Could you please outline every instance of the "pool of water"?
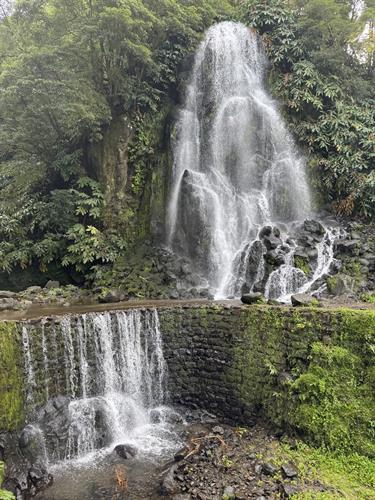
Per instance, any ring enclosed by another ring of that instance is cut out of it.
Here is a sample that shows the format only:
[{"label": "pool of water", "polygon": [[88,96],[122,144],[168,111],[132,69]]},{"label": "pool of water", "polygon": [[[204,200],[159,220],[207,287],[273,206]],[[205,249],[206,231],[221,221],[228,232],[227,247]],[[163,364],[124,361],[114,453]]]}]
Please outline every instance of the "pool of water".
[{"label": "pool of water", "polygon": [[160,498],[160,482],[173,461],[174,454],[179,450],[190,437],[194,427],[183,424],[177,424],[164,428],[156,426],[145,429],[139,429],[139,436],[135,436],[130,444],[137,448],[138,452],[134,458],[126,459],[121,458],[114,450],[116,443],[112,443],[111,447],[90,454],[80,459],[64,461],[51,467],[50,471],[54,478],[53,485],[47,490],[39,494],[36,498],[40,500],[99,500],[128,499],[135,500]]}]

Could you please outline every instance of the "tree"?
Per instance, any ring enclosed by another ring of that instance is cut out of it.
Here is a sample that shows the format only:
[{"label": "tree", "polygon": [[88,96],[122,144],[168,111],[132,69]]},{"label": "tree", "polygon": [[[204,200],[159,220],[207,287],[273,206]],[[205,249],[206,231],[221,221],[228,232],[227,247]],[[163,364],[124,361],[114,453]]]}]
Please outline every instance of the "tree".
[{"label": "tree", "polygon": [[371,37],[360,37],[365,27],[371,25],[372,14],[372,4],[368,1],[362,12],[358,12],[358,2],[342,0],[296,0],[289,2],[278,0],[267,0],[263,2],[248,0],[242,3],[242,18],[258,30],[264,39],[274,69],[270,77],[273,90],[284,103],[287,114],[300,143],[308,152],[312,176],[337,212],[346,215],[354,213],[368,218],[375,214],[375,193],[374,170],[375,147],[374,118],[373,54],[369,55],[368,48],[371,44]]},{"label": "tree", "polygon": [[[178,67],[185,55],[194,48],[202,32],[213,20],[230,12],[230,2],[222,0],[16,0],[11,15],[7,4],[3,3],[3,16],[0,23],[0,269],[10,272],[13,268],[35,266],[45,271],[52,262],[75,267],[85,274],[93,264],[115,258],[128,243],[124,234],[114,235],[103,217],[107,201],[103,194],[108,186],[99,184],[90,154],[93,144],[100,144],[104,136],[113,124],[126,121],[135,136],[144,118],[159,111],[176,81]],[[86,199],[89,209],[82,211],[82,199]]]}]

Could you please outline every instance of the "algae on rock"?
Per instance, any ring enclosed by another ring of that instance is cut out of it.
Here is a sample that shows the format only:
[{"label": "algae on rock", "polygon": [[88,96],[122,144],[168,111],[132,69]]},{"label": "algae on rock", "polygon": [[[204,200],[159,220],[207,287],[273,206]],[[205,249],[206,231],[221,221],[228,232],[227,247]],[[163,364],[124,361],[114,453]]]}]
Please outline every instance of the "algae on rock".
[{"label": "algae on rock", "polygon": [[19,331],[15,323],[0,323],[0,392],[1,396],[0,401],[0,430],[13,430],[18,428],[23,422],[24,410],[24,405],[22,383],[23,378],[22,367],[22,357]]}]

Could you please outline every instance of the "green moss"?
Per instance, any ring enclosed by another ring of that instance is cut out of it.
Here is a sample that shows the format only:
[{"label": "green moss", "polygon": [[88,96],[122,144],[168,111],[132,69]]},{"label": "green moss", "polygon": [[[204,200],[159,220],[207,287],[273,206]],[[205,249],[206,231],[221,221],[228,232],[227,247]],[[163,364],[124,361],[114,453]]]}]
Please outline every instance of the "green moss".
[{"label": "green moss", "polygon": [[10,492],[1,488],[1,486],[4,480],[4,469],[5,465],[1,460],[0,463],[0,500],[15,500],[15,496]]},{"label": "green moss", "polygon": [[328,449],[344,452],[355,452],[375,457],[375,373],[374,367],[375,339],[375,311],[365,310],[306,308],[302,309],[253,307],[247,308],[242,343],[234,346],[235,368],[242,376],[236,387],[237,394],[244,405],[259,412],[273,423],[286,429],[295,429],[310,442]]},{"label": "green moss", "polygon": [[375,293],[366,293],[362,295],[361,298],[363,301],[368,303],[375,304]]},{"label": "green moss", "polygon": [[346,453],[354,451],[370,456],[375,457],[375,431],[373,418],[375,414],[375,400],[371,388],[364,382],[365,372],[361,358],[345,348],[336,346],[327,346],[320,343],[314,343],[312,350],[310,365],[305,373],[301,374],[291,386],[290,398],[297,397],[295,407],[290,416],[290,423],[299,429],[311,442],[331,450],[339,450]]},{"label": "green moss", "polygon": [[329,292],[332,293],[337,289],[339,281],[337,276],[332,276],[328,278],[327,277],[326,284],[327,282],[327,287]]},{"label": "green moss", "polygon": [[306,276],[311,272],[311,269],[307,259],[304,259],[304,258],[300,256],[296,256],[294,259],[294,266],[302,271],[303,271]]},{"label": "green moss", "polygon": [[22,380],[22,373],[21,364],[22,360],[18,330],[14,323],[0,323],[0,429],[11,430],[16,429],[21,423],[23,419],[23,403]]},{"label": "green moss", "polygon": [[[314,448],[298,441],[296,446],[292,448],[287,445],[277,445],[261,458],[272,461],[279,466],[287,462],[294,463],[298,470],[299,485],[303,487],[303,491],[291,497],[295,500],[320,499],[336,499],[346,498],[354,500],[369,500],[374,498],[375,478],[375,461],[357,454],[341,454],[329,452],[320,448]],[[330,492],[319,492],[314,489],[314,484],[317,480],[329,488]]]}]

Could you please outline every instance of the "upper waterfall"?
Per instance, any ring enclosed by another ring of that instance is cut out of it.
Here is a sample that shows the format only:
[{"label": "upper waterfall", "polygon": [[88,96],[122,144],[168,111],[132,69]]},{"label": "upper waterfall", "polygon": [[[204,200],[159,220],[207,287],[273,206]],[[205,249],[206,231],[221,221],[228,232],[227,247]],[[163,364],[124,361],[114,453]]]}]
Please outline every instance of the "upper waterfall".
[{"label": "upper waterfall", "polygon": [[[173,176],[168,207],[167,226],[168,245],[176,252],[191,259],[197,271],[218,298],[239,294],[238,286],[246,272],[243,255],[248,256],[250,244],[256,240],[260,230],[264,225],[305,219],[310,213],[310,195],[303,161],[298,155],[275,102],[266,91],[264,79],[267,62],[259,39],[250,29],[239,23],[223,22],[210,28],[196,54],[192,76],[187,89],[186,101],[178,119],[174,151]],[[263,265],[260,260],[255,274],[260,279]]]}]

